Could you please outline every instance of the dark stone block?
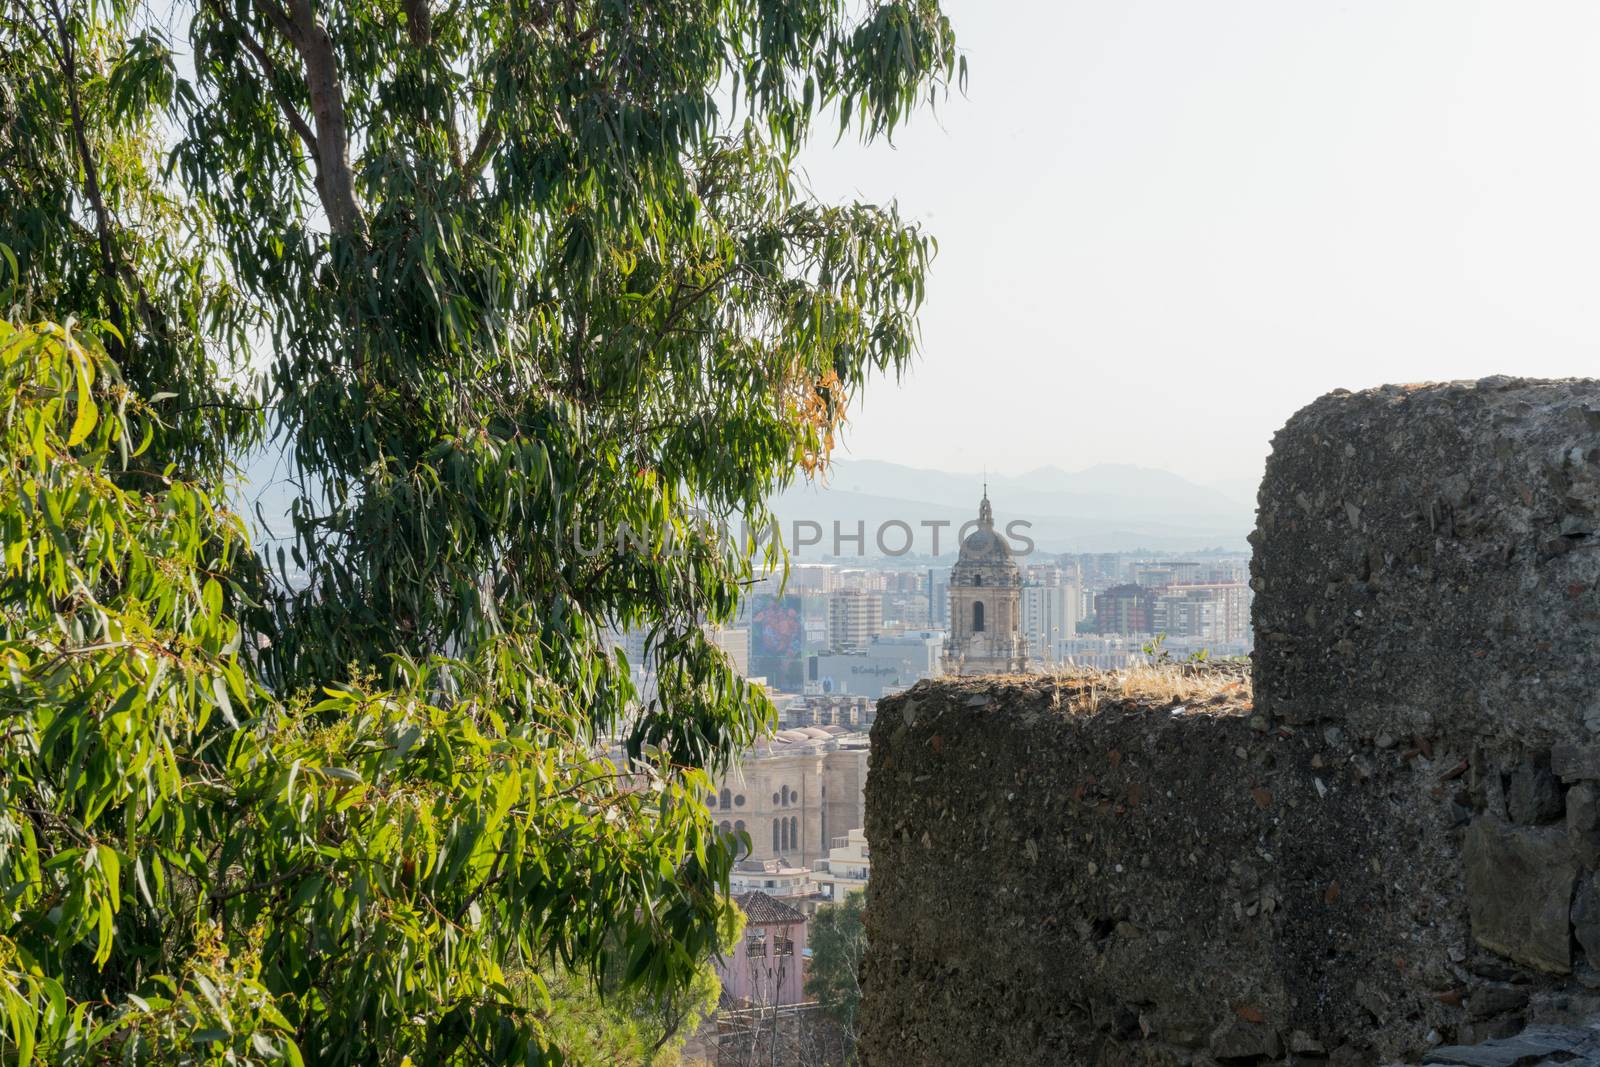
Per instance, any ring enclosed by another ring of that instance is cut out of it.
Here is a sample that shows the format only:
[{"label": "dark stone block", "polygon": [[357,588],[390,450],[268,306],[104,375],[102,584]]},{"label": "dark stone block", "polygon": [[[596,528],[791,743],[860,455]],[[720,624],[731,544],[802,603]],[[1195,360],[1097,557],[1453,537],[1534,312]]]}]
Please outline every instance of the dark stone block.
[{"label": "dark stone block", "polygon": [[1568,973],[1571,969],[1569,920],[1577,871],[1564,832],[1560,828],[1540,829],[1507,825],[1488,817],[1475,820],[1468,832],[1463,855],[1467,896],[1474,939],[1482,946],[1518,962],[1552,973]]}]

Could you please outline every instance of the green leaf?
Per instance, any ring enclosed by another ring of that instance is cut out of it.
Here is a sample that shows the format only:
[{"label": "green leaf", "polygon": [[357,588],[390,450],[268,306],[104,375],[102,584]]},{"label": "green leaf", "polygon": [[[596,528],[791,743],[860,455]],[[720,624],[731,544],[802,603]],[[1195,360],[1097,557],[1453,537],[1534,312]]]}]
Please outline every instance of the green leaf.
[{"label": "green leaf", "polygon": [[95,845],[95,851],[100,869],[106,881],[112,909],[120,907],[120,860],[117,852],[105,844]]},{"label": "green leaf", "polygon": [[75,416],[66,443],[70,447],[78,445],[86,439],[98,422],[99,412],[92,399],[91,386],[93,379],[93,365],[79,354],[73,358],[76,394]]}]

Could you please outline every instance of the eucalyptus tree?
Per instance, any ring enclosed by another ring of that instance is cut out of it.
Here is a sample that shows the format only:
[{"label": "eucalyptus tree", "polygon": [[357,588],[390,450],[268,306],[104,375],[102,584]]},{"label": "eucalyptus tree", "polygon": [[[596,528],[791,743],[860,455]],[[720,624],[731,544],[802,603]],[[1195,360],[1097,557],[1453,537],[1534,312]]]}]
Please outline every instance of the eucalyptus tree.
[{"label": "eucalyptus tree", "polygon": [[[872,374],[901,372],[912,355],[932,240],[886,206],[817,203],[796,180],[796,155],[812,132],[882,138],[961,73],[950,27],[933,0],[515,0],[498,4],[215,0],[146,7],[123,0],[0,0],[0,222],[12,323],[0,335],[1,524],[6,547],[0,591],[0,1019],[12,1057],[160,1062],[554,1062],[559,1056],[540,973],[621,973],[623,985],[667,993],[688,985],[733,919],[722,893],[733,853],[699,805],[706,773],[760,733],[770,709],[705,638],[702,624],[728,620],[754,570],[781,561],[781,546],[723,529],[764,529],[773,488],[824,463],[852,393]],[[264,437],[284,442],[300,485],[290,543],[266,574],[225,501],[239,455]],[[659,685],[641,695],[606,630],[647,629]]]}]

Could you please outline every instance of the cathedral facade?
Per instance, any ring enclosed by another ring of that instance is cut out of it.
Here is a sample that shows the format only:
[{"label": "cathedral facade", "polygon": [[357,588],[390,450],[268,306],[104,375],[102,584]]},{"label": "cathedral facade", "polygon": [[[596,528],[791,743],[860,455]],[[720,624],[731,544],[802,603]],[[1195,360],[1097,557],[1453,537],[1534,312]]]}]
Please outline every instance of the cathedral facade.
[{"label": "cathedral facade", "polygon": [[1021,631],[1021,573],[1006,538],[994,528],[992,508],[985,488],[975,529],[962,540],[958,560],[952,569],[949,587],[949,634],[944,651],[944,670],[949,674],[1021,673],[1027,669],[1026,644]]}]

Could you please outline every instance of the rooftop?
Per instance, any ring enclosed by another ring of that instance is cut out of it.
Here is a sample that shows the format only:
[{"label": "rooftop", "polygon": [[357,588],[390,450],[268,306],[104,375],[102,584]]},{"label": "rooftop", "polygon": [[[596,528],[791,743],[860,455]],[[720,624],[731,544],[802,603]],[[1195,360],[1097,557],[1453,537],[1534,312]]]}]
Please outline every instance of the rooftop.
[{"label": "rooftop", "polygon": [[759,925],[784,925],[799,924],[805,922],[804,916],[794,908],[771,896],[760,891],[751,891],[734,896],[734,901],[745,914],[751,923]]},{"label": "rooftop", "polygon": [[752,750],[756,756],[771,756],[795,754],[810,751],[824,751],[839,747],[853,747],[851,743],[857,741],[866,744],[867,735],[862,731],[836,725],[797,727],[779,730],[774,736],[757,742]]}]

